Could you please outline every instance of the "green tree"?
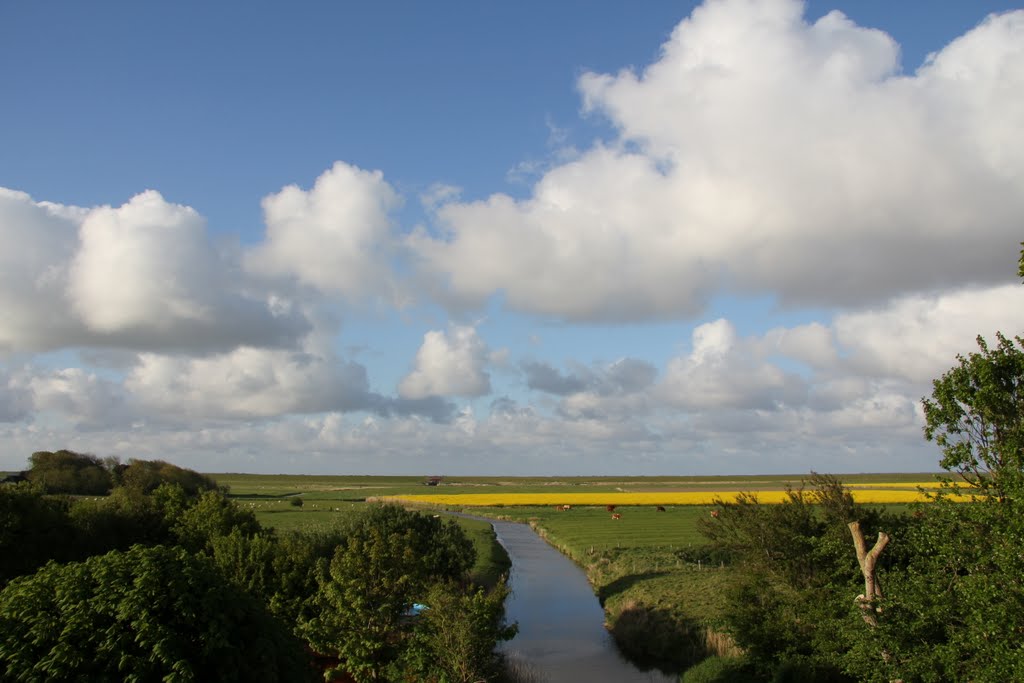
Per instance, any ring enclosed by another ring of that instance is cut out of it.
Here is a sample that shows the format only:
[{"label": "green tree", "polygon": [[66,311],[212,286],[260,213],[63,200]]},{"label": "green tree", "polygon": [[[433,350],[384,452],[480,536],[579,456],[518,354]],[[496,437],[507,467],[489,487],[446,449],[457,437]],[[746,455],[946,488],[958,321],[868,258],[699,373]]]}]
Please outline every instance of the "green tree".
[{"label": "green tree", "polygon": [[875,627],[849,622],[849,637],[853,646],[845,658],[847,670],[863,681],[956,681],[997,682],[1024,679],[1024,542],[1024,525],[1015,504],[991,498],[966,504],[943,500],[918,506],[918,514],[893,541],[894,549],[900,549],[904,560],[885,573],[886,597],[878,603],[881,609]]},{"label": "green tree", "polygon": [[70,559],[69,549],[76,539],[74,527],[69,515],[69,502],[65,499],[44,495],[41,485],[26,482],[0,486],[0,587],[14,577],[33,572],[51,559]]},{"label": "green tree", "polygon": [[414,552],[410,529],[402,533],[370,528],[366,533],[353,536],[338,550],[321,579],[317,601],[321,612],[307,624],[306,633],[312,645],[321,652],[337,652],[342,660],[344,669],[358,681],[382,681],[387,666],[397,658],[403,629],[402,615],[411,607],[415,595],[422,589],[423,581],[420,563]]},{"label": "green tree", "polygon": [[110,491],[112,484],[111,476],[101,460],[93,455],[81,454],[68,450],[60,450],[55,452],[41,451],[33,453],[30,459],[30,468],[27,475],[30,480],[39,484],[49,493],[60,493],[86,495],[105,495]]},{"label": "green tree", "polygon": [[[273,534],[266,532],[255,534],[249,534],[236,527],[227,534],[213,537],[210,541],[211,557],[223,575],[251,595],[258,597],[269,605],[279,582],[274,562],[279,553],[278,543]],[[313,591],[316,587],[315,580],[310,587]],[[309,567],[311,571],[315,571],[315,563]]]},{"label": "green tree", "polygon": [[749,665],[757,675],[768,679],[798,670],[806,681],[841,680],[842,655],[851,645],[842,637],[853,609],[861,578],[854,556],[847,524],[856,520],[871,530],[890,524],[880,511],[856,506],[849,492],[836,477],[812,474],[809,487],[789,488],[782,504],[762,505],[754,494],[740,494],[735,502],[717,501],[717,515],[700,522],[701,530],[718,552],[732,558],[731,579],[725,615],[731,635],[746,652]]},{"label": "green tree", "polygon": [[397,506],[388,505],[374,508],[355,522],[329,563],[322,563],[316,600],[317,615],[304,624],[303,631],[313,647],[324,653],[339,653],[343,669],[359,681],[382,681],[390,665],[398,659],[409,631],[409,624],[405,616],[413,603],[422,598],[430,584],[437,581],[462,579],[474,563],[474,549],[455,522],[442,523],[439,519],[407,511]]},{"label": "green tree", "polygon": [[261,530],[253,512],[241,508],[218,490],[207,490],[192,500],[183,509],[177,510],[169,518],[171,531],[177,539],[177,543],[195,552],[212,549],[211,545],[214,538],[227,535],[236,530],[245,535],[253,536]]},{"label": "green tree", "polygon": [[[810,514],[802,491],[790,491],[787,502],[774,510],[747,495],[734,504],[721,503],[717,519],[706,521],[705,530],[710,539],[737,559],[736,588],[730,600],[729,622],[738,643],[745,647],[757,674],[774,676],[776,680],[811,680],[844,674],[860,681],[959,681],[994,682],[1024,679],[1024,339],[997,333],[994,347],[978,337],[979,352],[957,357],[959,363],[934,382],[932,396],[923,399],[926,438],[941,447],[941,466],[954,475],[929,503],[916,505],[911,515],[887,515],[857,507],[837,482],[818,484],[811,500],[818,510]],[[865,562],[864,579],[880,578],[887,590],[870,602],[849,600],[859,580],[845,525],[856,521],[867,535],[884,530],[890,538],[882,554]],[[967,493],[970,502],[957,502],[956,493]],[[1024,253],[1022,249],[1019,273],[1024,278]]]},{"label": "green tree", "polygon": [[116,489],[111,495],[105,498],[93,500],[77,500],[70,506],[69,515],[74,533],[74,556],[66,558],[80,560],[93,555],[103,554],[112,550],[126,550],[136,544],[149,545],[168,544],[174,542],[165,518],[151,497],[125,495],[124,489]]},{"label": "green tree", "polygon": [[[886,574],[887,592],[875,627],[852,632],[853,647],[847,658],[847,669],[863,680],[960,680],[989,681],[1024,680],[1024,341],[997,334],[997,346],[991,347],[979,336],[979,352],[958,357],[958,364],[934,382],[932,397],[924,399],[925,435],[942,448],[942,467],[963,477],[965,484],[953,479],[932,504],[919,505],[911,522],[894,544],[902,559]],[[954,503],[950,493],[971,493],[972,503]]]},{"label": "green tree", "polygon": [[148,460],[130,459],[128,464],[117,466],[117,476],[122,486],[147,495],[163,484],[177,484],[190,496],[194,496],[203,491],[218,489],[217,484],[211,478],[189,469],[184,468],[159,460]]},{"label": "green tree", "polygon": [[1001,497],[1024,491],[1021,478],[1024,471],[1024,339],[1017,337],[1012,340],[997,332],[997,345],[991,349],[981,336],[976,339],[981,351],[958,357],[959,364],[933,382],[933,397],[922,399],[926,421],[925,436],[939,445],[943,454],[940,464],[943,468],[959,473],[979,494]]},{"label": "green tree", "polygon": [[286,623],[296,625],[306,623],[318,614],[313,603],[320,586],[317,579],[319,563],[329,561],[333,556],[336,548],[344,542],[344,536],[338,532],[319,531],[281,534],[265,532],[251,535],[236,527],[227,535],[215,536],[211,541],[212,557],[223,574],[244,590],[264,600],[274,614]]},{"label": "green tree", "polygon": [[439,582],[432,585],[424,596],[424,601],[428,607],[415,618],[411,636],[399,663],[403,680],[432,681],[439,683],[471,683],[494,680],[500,671],[502,660],[495,650],[497,643],[513,639],[518,626],[505,624],[504,602],[510,591],[503,579],[492,590],[476,587],[466,587],[456,582]]},{"label": "green tree", "polygon": [[64,680],[115,681],[125,680],[204,681],[312,681],[312,669],[300,646],[285,626],[271,617],[261,602],[239,590],[223,578],[212,563],[178,548],[136,546],[125,552],[116,551],[78,563],[50,564],[33,575],[13,580],[0,594],[0,677],[4,680],[35,681]]}]

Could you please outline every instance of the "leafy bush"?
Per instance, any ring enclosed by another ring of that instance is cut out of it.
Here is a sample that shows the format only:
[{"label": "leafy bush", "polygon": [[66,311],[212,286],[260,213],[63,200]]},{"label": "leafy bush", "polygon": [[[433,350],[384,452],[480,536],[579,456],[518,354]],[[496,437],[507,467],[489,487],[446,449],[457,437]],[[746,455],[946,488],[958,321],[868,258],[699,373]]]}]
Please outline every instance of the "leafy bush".
[{"label": "leafy bush", "polygon": [[462,579],[473,565],[475,554],[472,545],[455,522],[446,522],[390,505],[375,508],[356,519],[329,563],[322,563],[318,578],[319,588],[316,598],[317,614],[302,628],[313,647],[324,653],[339,653],[347,672],[358,681],[379,681],[386,669],[402,655],[403,640],[410,630],[405,614],[414,602],[420,600],[433,582]]},{"label": "leafy bush", "polygon": [[200,494],[196,499],[187,502],[179,509],[172,508],[168,510],[170,525],[178,544],[194,551],[210,550],[213,538],[227,535],[238,529],[242,534],[251,536],[259,532],[261,528],[252,511],[242,509],[218,490],[209,490]]},{"label": "leafy bush", "polygon": [[32,454],[30,458],[30,468],[27,473],[28,480],[41,485],[47,493],[57,493],[87,495],[106,495],[112,487],[112,478],[102,461],[94,455],[81,454],[67,450],[60,450],[55,452],[41,451]]},{"label": "leafy bush", "polygon": [[0,487],[0,586],[16,576],[31,573],[51,559],[69,559],[70,548],[76,537],[73,526],[68,514],[69,504],[66,499],[44,496],[41,485],[24,482],[17,484],[6,484]]},{"label": "leafy bush", "polygon": [[467,589],[455,582],[442,582],[432,585],[423,598],[428,608],[415,618],[412,633],[396,668],[400,680],[436,680],[451,683],[470,683],[491,680],[498,676],[502,666],[502,659],[495,651],[496,643],[513,638],[517,631],[517,625],[506,625],[504,618],[504,601],[510,591],[503,581],[491,589],[475,588]]},{"label": "leafy bush", "polygon": [[178,484],[188,496],[194,496],[204,491],[215,490],[219,487],[211,478],[189,469],[184,468],[159,460],[146,460],[130,459],[127,465],[119,465],[115,466],[116,476],[120,486],[145,494],[151,493],[163,484]]},{"label": "leafy bush", "polygon": [[210,562],[178,548],[136,546],[126,552],[116,551],[81,562],[62,565],[51,563],[33,575],[13,580],[0,594],[0,678],[7,680],[64,680],[291,681],[312,680],[312,671],[299,643],[282,624],[271,617],[262,603],[229,584]]}]

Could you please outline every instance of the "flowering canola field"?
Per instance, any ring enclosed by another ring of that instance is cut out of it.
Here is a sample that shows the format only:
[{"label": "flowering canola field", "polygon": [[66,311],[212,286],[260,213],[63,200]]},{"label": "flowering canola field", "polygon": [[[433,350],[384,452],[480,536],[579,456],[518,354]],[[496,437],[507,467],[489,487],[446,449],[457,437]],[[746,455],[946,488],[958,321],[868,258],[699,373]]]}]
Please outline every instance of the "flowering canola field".
[{"label": "flowering canola field", "polygon": [[854,489],[863,488],[899,488],[914,489],[918,488],[937,489],[942,487],[942,482],[936,481],[930,482],[884,482],[862,483],[848,483],[843,485],[849,488]]},{"label": "flowering canola field", "polygon": [[[713,504],[715,499],[734,502],[741,490],[721,491],[612,492],[484,493],[434,494],[412,494],[381,497],[377,500],[385,501],[453,506],[543,506],[552,505],[603,506],[708,505]],[[912,488],[920,485],[913,483],[898,484],[872,484],[877,490],[858,487],[851,492],[855,500],[862,503],[909,503],[927,500],[922,493]],[[755,491],[761,503],[782,503],[786,498],[786,492],[779,490]],[[933,483],[924,483],[920,486],[933,488]],[[906,487],[906,490],[895,490],[896,486]]]}]

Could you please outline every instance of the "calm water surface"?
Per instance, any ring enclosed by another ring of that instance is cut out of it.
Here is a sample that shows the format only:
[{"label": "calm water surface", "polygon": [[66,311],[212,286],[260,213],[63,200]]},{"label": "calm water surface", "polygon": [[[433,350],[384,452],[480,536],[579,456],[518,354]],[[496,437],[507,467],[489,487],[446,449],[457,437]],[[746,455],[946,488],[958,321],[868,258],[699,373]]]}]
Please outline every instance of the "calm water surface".
[{"label": "calm water surface", "polygon": [[519,634],[503,648],[510,656],[527,662],[551,683],[668,683],[679,680],[656,671],[641,672],[621,657],[604,626],[604,613],[583,571],[524,524],[493,522],[498,539],[507,550],[512,560],[511,581],[512,593],[506,605],[508,619],[519,623]]}]

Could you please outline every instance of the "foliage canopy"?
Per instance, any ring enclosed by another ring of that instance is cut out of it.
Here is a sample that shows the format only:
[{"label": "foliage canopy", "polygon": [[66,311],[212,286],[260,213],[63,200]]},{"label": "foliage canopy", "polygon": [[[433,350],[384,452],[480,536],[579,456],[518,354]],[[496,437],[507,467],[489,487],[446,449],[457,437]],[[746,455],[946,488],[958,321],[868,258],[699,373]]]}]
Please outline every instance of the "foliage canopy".
[{"label": "foliage canopy", "polygon": [[1017,337],[1012,340],[997,332],[997,344],[991,348],[981,336],[976,339],[981,351],[958,357],[959,364],[934,381],[932,398],[923,398],[926,439],[935,440],[942,450],[941,467],[957,472],[981,492],[1003,497],[1013,490],[1021,491],[1020,477],[1024,469],[1024,339]]},{"label": "foliage canopy", "polygon": [[178,548],[136,546],[125,552],[115,551],[79,563],[49,564],[34,575],[13,580],[0,594],[0,672],[5,680],[85,680],[246,681],[311,680],[312,674],[299,642],[254,599],[227,582],[210,562]]},{"label": "foliage canopy", "polygon": [[414,602],[423,600],[433,582],[462,580],[475,561],[475,550],[454,521],[446,522],[392,505],[384,505],[373,509],[360,517],[348,531],[344,543],[338,547],[329,563],[322,563],[318,579],[319,589],[316,597],[317,615],[304,625],[304,633],[320,652],[337,652],[344,661],[346,670],[358,681],[376,681],[385,679],[386,671],[401,656],[410,627],[407,615]]},{"label": "foliage canopy", "polygon": [[100,459],[93,455],[81,454],[67,450],[59,450],[55,452],[44,451],[34,452],[30,458],[30,468],[27,474],[29,480],[38,483],[49,493],[59,493],[89,495],[106,495],[112,487],[111,474]]}]

